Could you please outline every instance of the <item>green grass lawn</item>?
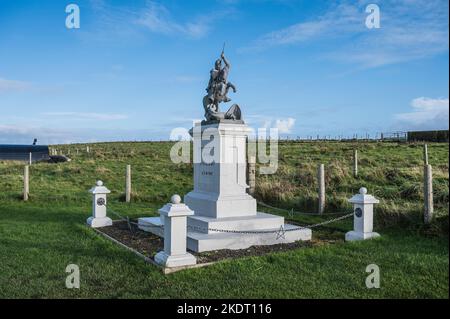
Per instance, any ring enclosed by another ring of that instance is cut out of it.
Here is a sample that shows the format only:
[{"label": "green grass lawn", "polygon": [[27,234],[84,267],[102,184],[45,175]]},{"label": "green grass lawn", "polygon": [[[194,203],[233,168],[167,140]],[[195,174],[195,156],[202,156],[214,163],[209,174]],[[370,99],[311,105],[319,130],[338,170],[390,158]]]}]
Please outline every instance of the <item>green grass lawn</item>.
[{"label": "green grass lawn", "polygon": [[[109,205],[122,214],[132,217],[155,215],[157,210],[175,193],[183,195],[192,188],[192,167],[188,164],[172,164],[168,157],[171,143],[110,143],[93,145],[91,154],[86,154],[82,145],[63,146],[65,153],[70,147],[73,160],[69,163],[53,164],[36,164],[31,167],[30,202],[20,202],[23,163],[0,163],[0,298],[13,298],[218,298],[448,298],[449,263],[448,246],[448,144],[429,144],[430,161],[434,168],[435,198],[437,217],[432,225],[425,227],[420,222],[423,198],[421,178],[421,148],[420,144],[374,143],[290,143],[280,144],[280,168],[275,176],[257,176],[257,199],[279,207],[308,211],[316,210],[315,171],[317,163],[325,163],[327,170],[328,212],[348,211],[351,207],[344,201],[364,185],[382,201],[376,209],[376,229],[383,235],[379,239],[355,243],[338,242],[266,255],[225,261],[203,268],[187,270],[164,276],[160,270],[97,234],[83,225],[91,210],[90,195],[86,192],[100,178],[112,190]],[[314,239],[341,238],[352,228],[352,220],[348,219],[313,232]],[[72,263],[79,265],[81,274],[81,289],[65,289],[66,266]],[[369,289],[365,287],[366,266],[374,263],[380,267],[381,289]],[[133,172],[133,203],[123,203],[125,164],[131,164]],[[360,151],[360,174],[358,178],[351,177],[351,151],[356,145]],[[295,215],[295,221],[305,224],[311,224],[331,217]],[[74,154],[79,147],[79,155]]]}]

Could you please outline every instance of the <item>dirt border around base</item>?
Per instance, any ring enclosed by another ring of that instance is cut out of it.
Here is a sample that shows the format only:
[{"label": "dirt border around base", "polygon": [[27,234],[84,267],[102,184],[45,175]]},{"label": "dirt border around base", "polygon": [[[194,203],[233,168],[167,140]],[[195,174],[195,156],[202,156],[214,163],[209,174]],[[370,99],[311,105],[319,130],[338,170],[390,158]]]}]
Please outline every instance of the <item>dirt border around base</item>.
[{"label": "dirt border around base", "polygon": [[164,267],[157,263],[152,259],[142,254],[133,248],[130,247],[121,242],[105,233],[98,229],[92,228],[95,232],[117,244],[122,247],[132,252],[136,255],[141,258],[146,262],[155,266],[160,269],[164,274],[168,274],[176,272],[181,270],[195,268],[199,268],[211,265],[219,262],[219,261],[203,263],[193,265],[176,267]]},{"label": "dirt border around base", "polygon": [[141,230],[136,226],[120,220],[114,220],[112,226],[97,228],[93,228],[96,233],[101,235],[122,247],[132,252],[146,262],[155,266],[161,269],[163,274],[169,274],[186,269],[199,268],[215,264],[223,261],[232,260],[243,257],[262,256],[276,252],[283,252],[301,248],[313,247],[327,241],[320,240],[302,241],[298,241],[293,243],[269,245],[253,246],[243,249],[233,250],[227,249],[198,253],[187,250],[197,258],[197,264],[188,266],[174,267],[164,267],[155,262],[152,257],[159,251],[163,250],[163,239],[151,233],[145,232]]}]

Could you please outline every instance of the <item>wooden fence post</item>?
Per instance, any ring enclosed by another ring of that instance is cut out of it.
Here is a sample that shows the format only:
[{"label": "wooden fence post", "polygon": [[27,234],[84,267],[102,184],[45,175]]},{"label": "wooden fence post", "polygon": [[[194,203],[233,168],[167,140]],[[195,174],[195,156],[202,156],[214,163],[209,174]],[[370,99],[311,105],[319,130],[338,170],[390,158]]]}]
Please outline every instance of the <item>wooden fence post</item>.
[{"label": "wooden fence post", "polygon": [[127,203],[130,202],[131,198],[131,165],[127,165],[126,168],[126,185],[125,196],[125,200]]},{"label": "wooden fence post", "polygon": [[423,153],[423,155],[424,165],[428,165],[429,164],[428,157],[428,149],[427,144],[424,144]]},{"label": "wooden fence post", "polygon": [[433,197],[432,176],[432,166],[428,164],[424,166],[424,205],[424,220],[425,224],[426,224],[430,223],[433,217],[434,208],[433,201]]},{"label": "wooden fence post", "polygon": [[24,170],[24,177],[23,194],[23,200],[26,201],[28,200],[29,194],[29,166],[27,165],[25,165]]},{"label": "wooden fence post", "polygon": [[256,157],[254,156],[250,156],[248,160],[248,181],[249,185],[248,194],[252,195],[253,196],[255,192],[256,186]]},{"label": "wooden fence post", "polygon": [[324,164],[320,164],[318,167],[318,183],[319,189],[318,187],[319,197],[318,210],[318,214],[323,214],[325,207],[325,179]]},{"label": "wooden fence post", "polygon": [[358,173],[358,151],[355,149],[353,153],[353,174],[355,178],[357,177]]}]

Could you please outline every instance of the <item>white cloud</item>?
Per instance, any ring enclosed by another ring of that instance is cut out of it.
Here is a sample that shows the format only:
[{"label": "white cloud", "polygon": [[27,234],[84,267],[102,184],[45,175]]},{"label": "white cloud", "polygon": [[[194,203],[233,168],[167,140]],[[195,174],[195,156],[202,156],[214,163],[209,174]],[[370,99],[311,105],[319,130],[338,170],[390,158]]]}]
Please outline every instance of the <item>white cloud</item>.
[{"label": "white cloud", "polygon": [[407,113],[396,114],[395,118],[399,123],[403,127],[411,129],[423,130],[442,129],[448,129],[449,125],[449,98],[440,98],[436,99],[425,97],[419,97],[412,100],[411,105],[414,111]]},{"label": "white cloud", "polygon": [[360,22],[359,16],[363,17],[358,11],[356,6],[343,3],[329,9],[324,15],[320,16],[315,20],[296,23],[285,28],[273,31],[258,38],[248,47],[243,50],[252,49],[261,50],[276,46],[299,43],[313,40],[333,35],[333,36],[342,34],[344,31],[349,32],[353,32],[364,27],[357,23]]},{"label": "white cloud", "polygon": [[11,144],[31,144],[34,138],[37,138],[39,144],[56,143],[64,143],[72,141],[72,133],[62,130],[55,129],[42,127],[35,127],[20,125],[0,125],[0,143]]},{"label": "white cloud", "polygon": [[291,117],[285,118],[277,118],[268,116],[258,115],[247,115],[245,118],[246,122],[255,129],[262,128],[268,130],[271,128],[278,128],[278,133],[283,134],[291,134],[296,121],[296,119]]},{"label": "white cloud", "polygon": [[76,120],[87,120],[104,121],[123,120],[128,118],[128,116],[124,114],[113,114],[101,113],[79,112],[46,112],[42,115],[48,116],[67,119]]},{"label": "white cloud", "polygon": [[380,3],[381,19],[381,29],[368,29],[365,26],[366,13],[364,8],[373,1],[366,0],[358,1],[341,0],[335,4],[331,5],[324,14],[313,20],[300,22],[261,36],[241,51],[252,50],[263,50],[276,46],[320,42],[323,46],[323,57],[346,63],[356,64],[363,67],[374,67],[422,58],[448,51],[448,0],[387,0]]},{"label": "white cloud", "polygon": [[31,144],[36,137],[39,145],[91,142],[120,141],[137,141],[160,140],[167,140],[170,135],[170,129],[160,126],[154,126],[150,129],[130,129],[110,128],[106,129],[94,128],[72,128],[68,127],[60,128],[50,127],[47,125],[28,125],[23,123],[14,125],[6,125],[0,124],[0,144]]},{"label": "white cloud", "polygon": [[30,83],[21,81],[4,79],[5,78],[0,78],[0,93],[4,92],[19,91],[25,90],[31,86]]},{"label": "white cloud", "polygon": [[448,98],[444,99],[435,99],[424,97],[420,97],[412,100],[411,104],[417,111],[434,112],[440,112],[444,111],[448,113],[449,105],[449,100]]},{"label": "white cloud", "polygon": [[193,22],[180,23],[174,20],[173,19],[168,9],[164,5],[149,0],[146,7],[142,12],[140,16],[136,21],[137,24],[142,26],[155,33],[170,35],[183,34],[189,37],[196,38],[200,38],[204,36],[209,32],[211,19],[199,17]]},{"label": "white cloud", "polygon": [[286,119],[277,119],[275,123],[275,126],[278,130],[280,134],[287,134],[291,133],[291,132],[296,120],[293,118],[288,118]]},{"label": "white cloud", "polygon": [[126,4],[114,5],[103,0],[90,0],[91,8],[95,12],[96,20],[95,24],[88,29],[80,29],[80,32],[87,41],[108,41],[113,40],[116,42],[120,40],[128,41],[132,39],[141,41],[146,38],[149,32],[162,35],[184,37],[192,39],[198,39],[207,36],[215,26],[219,20],[225,17],[229,19],[234,17],[230,14],[235,12],[232,7],[223,8],[210,12],[201,12],[195,15],[188,15],[183,11],[175,16],[161,1],[145,1],[144,5]]}]

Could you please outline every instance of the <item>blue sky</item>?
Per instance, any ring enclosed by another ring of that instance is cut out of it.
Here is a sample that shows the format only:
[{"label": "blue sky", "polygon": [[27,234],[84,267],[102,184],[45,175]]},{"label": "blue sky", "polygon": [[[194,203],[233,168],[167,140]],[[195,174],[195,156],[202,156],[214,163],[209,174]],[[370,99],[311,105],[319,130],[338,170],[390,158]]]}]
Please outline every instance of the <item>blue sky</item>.
[{"label": "blue sky", "polygon": [[[124,1],[0,0],[0,143],[30,143],[35,136],[42,143],[62,143],[91,141],[168,139],[172,130],[177,127],[191,128],[192,120],[202,119],[202,100],[214,60],[219,56],[225,40],[226,54],[232,65],[229,80],[236,85],[238,92],[229,94],[233,101],[241,106],[245,121],[253,127],[278,127],[282,135],[306,137],[312,135],[350,136],[402,130],[429,129],[448,129],[449,95],[448,0],[319,1],[293,0],[256,0]],[[381,28],[372,30],[366,27],[366,6],[371,3],[378,4],[381,14]],[[80,7],[80,29],[67,29],[65,8],[72,2]]]}]

